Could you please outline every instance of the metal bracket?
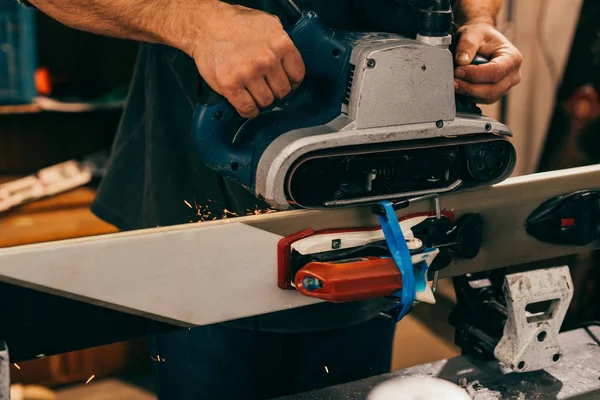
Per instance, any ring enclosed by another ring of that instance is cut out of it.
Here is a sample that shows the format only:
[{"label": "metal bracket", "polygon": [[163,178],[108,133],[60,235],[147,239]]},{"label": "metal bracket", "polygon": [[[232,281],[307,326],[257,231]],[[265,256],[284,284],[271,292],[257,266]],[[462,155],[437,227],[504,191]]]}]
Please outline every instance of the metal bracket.
[{"label": "metal bracket", "polygon": [[[503,335],[494,351],[494,355],[498,360],[517,372],[537,371],[546,368],[559,362],[561,358],[561,349],[558,343],[558,335],[573,296],[573,284],[568,266],[557,267],[512,274],[506,276],[503,289],[506,297],[507,317]],[[533,310],[536,306],[540,308],[537,312]]]},{"label": "metal bracket", "polygon": [[[392,203],[394,210],[398,210],[408,208],[411,204],[431,199],[433,199],[434,203],[435,211],[435,216],[438,220],[442,218],[440,195],[436,193],[434,194],[429,194],[421,196],[415,197]],[[433,277],[432,292],[435,293],[437,289],[439,278],[439,270],[436,270]],[[372,205],[372,212],[377,215],[384,215],[384,210],[380,204]]]}]

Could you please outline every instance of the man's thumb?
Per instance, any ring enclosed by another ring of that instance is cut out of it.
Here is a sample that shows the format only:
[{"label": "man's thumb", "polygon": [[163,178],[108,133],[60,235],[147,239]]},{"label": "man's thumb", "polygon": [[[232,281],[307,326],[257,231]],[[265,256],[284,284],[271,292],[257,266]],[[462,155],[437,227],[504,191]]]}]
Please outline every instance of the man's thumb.
[{"label": "man's thumb", "polygon": [[473,29],[465,29],[461,34],[455,51],[456,57],[456,63],[461,66],[469,65],[472,61],[476,55],[479,49],[482,38],[480,34],[477,30]]}]

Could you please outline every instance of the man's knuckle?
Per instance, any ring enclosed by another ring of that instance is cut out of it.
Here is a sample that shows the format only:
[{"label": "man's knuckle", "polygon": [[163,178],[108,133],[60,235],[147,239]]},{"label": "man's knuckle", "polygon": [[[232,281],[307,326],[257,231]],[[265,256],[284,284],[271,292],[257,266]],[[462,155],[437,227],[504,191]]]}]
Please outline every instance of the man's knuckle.
[{"label": "man's knuckle", "polygon": [[490,97],[488,92],[483,92],[478,95],[473,97],[476,97],[480,103],[485,104],[490,104],[491,102],[491,97]]},{"label": "man's knuckle", "polygon": [[495,69],[494,70],[492,74],[492,81],[495,83],[499,82],[506,76],[506,72],[504,68],[500,67],[499,67]]},{"label": "man's knuckle", "polygon": [[246,116],[253,116],[258,111],[255,105],[255,104],[250,103],[248,102],[244,102],[238,106],[238,111],[242,114]]},{"label": "man's knuckle", "polygon": [[237,74],[239,80],[246,83],[251,80],[260,73],[261,67],[255,62],[251,62],[245,64],[238,69]]},{"label": "man's knuckle", "polygon": [[288,51],[293,48],[293,44],[289,36],[283,31],[281,31],[273,35],[271,39],[271,45],[279,51]]},{"label": "man's knuckle", "polygon": [[289,82],[285,82],[287,83],[282,83],[273,89],[273,95],[279,99],[280,99],[286,96],[291,90],[291,86]]},{"label": "man's knuckle", "polygon": [[268,49],[263,49],[255,54],[251,61],[247,63],[247,69],[244,73],[245,78],[251,78],[256,76],[260,74],[264,75],[265,71],[272,68],[275,64],[276,58],[274,54]]},{"label": "man's knuckle", "polygon": [[264,103],[263,107],[267,107],[271,105],[275,101],[275,97],[272,93],[268,95],[268,96],[265,100],[265,105]]},{"label": "man's knuckle", "polygon": [[293,72],[291,77],[290,77],[294,82],[298,83],[302,81],[304,79],[306,71],[304,64],[301,62],[299,62],[296,71]]},{"label": "man's knuckle", "polygon": [[521,83],[522,79],[522,74],[519,72],[517,72],[517,73],[513,75],[513,79],[512,84],[513,82],[513,86],[515,86]]},{"label": "man's knuckle", "polygon": [[290,93],[292,89],[291,84],[288,80],[285,84],[280,91],[279,96],[281,98],[282,98],[286,96]]},{"label": "man's knuckle", "polygon": [[272,29],[282,29],[282,25],[281,21],[277,15],[268,13],[264,13],[264,18],[263,23],[264,21],[264,26],[268,27]]},{"label": "man's knuckle", "polygon": [[263,50],[260,54],[257,59],[258,67],[262,69],[263,68],[269,68],[275,65],[277,60],[276,56],[272,51],[268,50]]},{"label": "man's knuckle", "polygon": [[475,82],[480,82],[483,78],[483,74],[480,68],[470,68],[467,79],[470,79],[474,81]]},{"label": "man's knuckle", "polygon": [[489,103],[493,103],[497,97],[497,93],[495,89],[489,89],[485,91],[482,97],[484,101],[486,101],[489,105]]},{"label": "man's knuckle", "polygon": [[519,67],[523,64],[524,60],[522,53],[517,50],[515,58],[516,58],[516,62],[518,68]]},{"label": "man's knuckle", "polygon": [[469,36],[461,39],[462,45],[465,47],[477,47],[478,45],[474,39],[470,36]]},{"label": "man's knuckle", "polygon": [[268,107],[274,101],[274,97],[272,93],[266,93],[258,100],[259,102],[260,107]]},{"label": "man's knuckle", "polygon": [[218,77],[218,84],[221,89],[222,93],[231,93],[235,91],[238,87],[238,81],[233,74],[224,74]]},{"label": "man's knuckle", "polygon": [[231,104],[235,106],[235,102],[237,101],[236,92],[229,90],[225,90],[221,91],[222,96],[226,98]]},{"label": "man's knuckle", "polygon": [[291,90],[291,86],[288,86],[288,87],[281,89],[278,90],[276,94],[277,98],[280,99],[284,98],[285,97],[289,94]]}]

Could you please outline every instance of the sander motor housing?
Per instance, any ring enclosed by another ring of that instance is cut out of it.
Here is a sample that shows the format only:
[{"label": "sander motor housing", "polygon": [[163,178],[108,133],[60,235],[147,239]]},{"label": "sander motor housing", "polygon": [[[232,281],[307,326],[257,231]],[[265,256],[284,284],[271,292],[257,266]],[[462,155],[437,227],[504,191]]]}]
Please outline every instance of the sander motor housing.
[{"label": "sander motor housing", "polygon": [[192,135],[195,147],[206,164],[223,176],[240,184],[274,208],[281,210],[293,208],[324,208],[360,205],[421,195],[467,189],[499,182],[511,175],[516,162],[515,150],[506,137],[513,136],[507,126],[483,115],[477,106],[454,92],[454,65],[450,35],[435,37],[418,36],[414,39],[395,34],[333,30],[325,27],[315,12],[302,12],[299,19],[288,32],[302,56],[306,67],[305,79],[300,87],[252,119],[243,119],[228,102],[204,86],[201,100],[194,113]]}]

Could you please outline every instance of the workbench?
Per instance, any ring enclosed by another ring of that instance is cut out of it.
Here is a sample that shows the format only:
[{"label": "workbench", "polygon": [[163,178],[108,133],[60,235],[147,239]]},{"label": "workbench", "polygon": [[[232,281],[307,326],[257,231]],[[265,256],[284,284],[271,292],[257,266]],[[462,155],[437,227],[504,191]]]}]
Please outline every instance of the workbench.
[{"label": "workbench", "polygon": [[[470,357],[461,356],[405,369],[355,382],[297,395],[285,397],[279,400],[315,400],[319,399],[336,400],[359,400],[366,399],[368,394],[376,385],[388,380],[396,378],[426,376],[438,377],[463,386],[475,400],[493,400],[516,399],[520,400],[547,399],[576,399],[580,400],[600,398],[600,347],[584,329],[580,329],[560,334],[559,339],[563,352],[562,361],[554,366],[542,371],[527,373],[504,373],[497,361],[483,362]],[[600,336],[600,327],[590,327],[589,329],[595,336]]]},{"label": "workbench", "polygon": [[[65,193],[33,202],[0,214],[0,248],[39,243],[82,237],[97,236],[117,232],[116,228],[93,215],[89,208],[96,195],[94,187],[80,187]],[[121,342],[98,348],[89,348],[79,352],[69,352],[46,358],[38,359],[30,357],[28,361],[20,362],[18,349],[10,354],[10,375],[14,383],[35,384],[51,387],[76,382],[85,382],[93,373],[97,378],[115,373],[128,368],[136,360],[129,360],[138,349],[137,343]],[[46,335],[51,329],[47,325],[60,326],[69,321],[70,317],[58,317],[53,316],[69,309],[60,299],[40,299],[37,293],[14,287],[0,282],[0,299],[5,303],[19,305],[11,308],[5,315],[19,315],[26,314],[28,310],[39,310],[39,315],[46,315],[44,331]],[[37,328],[25,329],[22,335],[36,335]],[[1,183],[21,177],[0,176]],[[2,349],[0,344],[0,379],[2,375]],[[5,323],[0,329],[0,333],[4,333],[7,327]],[[40,300],[48,308],[40,309]],[[19,369],[11,363],[18,361]]]},{"label": "workbench", "polygon": [[[0,248],[75,238],[101,235],[118,232],[116,228],[101,220],[91,213],[90,206],[96,196],[95,189],[88,187],[81,187],[66,193],[27,204],[4,213],[0,213]],[[16,176],[12,178],[0,176],[0,184],[20,177]]]}]

